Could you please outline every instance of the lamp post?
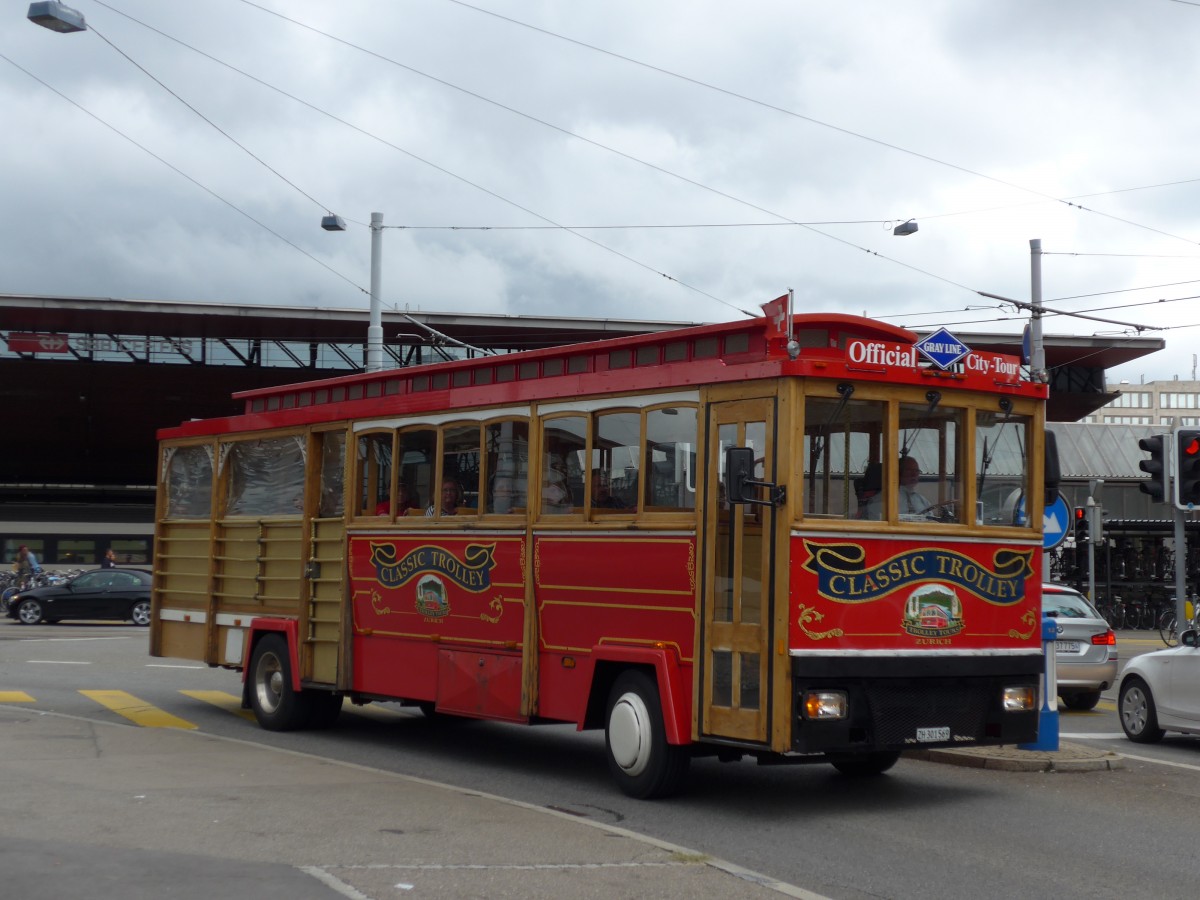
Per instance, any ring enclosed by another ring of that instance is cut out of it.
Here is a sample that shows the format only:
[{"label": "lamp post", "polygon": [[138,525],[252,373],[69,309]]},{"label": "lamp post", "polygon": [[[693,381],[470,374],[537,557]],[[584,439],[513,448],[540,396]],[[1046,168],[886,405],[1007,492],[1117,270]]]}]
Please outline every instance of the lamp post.
[{"label": "lamp post", "polygon": [[[381,261],[383,214],[378,212],[372,212],[370,225],[371,237],[370,309],[367,337],[367,349],[366,372],[382,371],[383,366],[383,332],[381,318]],[[322,218],[321,227],[328,231],[346,231],[346,225],[342,217],[330,213]]]}]

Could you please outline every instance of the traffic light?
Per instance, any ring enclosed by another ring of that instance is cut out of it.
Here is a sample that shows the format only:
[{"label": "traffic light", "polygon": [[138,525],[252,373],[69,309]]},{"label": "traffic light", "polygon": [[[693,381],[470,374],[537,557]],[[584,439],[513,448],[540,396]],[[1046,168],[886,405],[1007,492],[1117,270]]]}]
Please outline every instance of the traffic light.
[{"label": "traffic light", "polygon": [[1175,504],[1177,508],[1185,510],[1200,504],[1200,429],[1180,429],[1176,434],[1176,455]]},{"label": "traffic light", "polygon": [[1082,545],[1087,543],[1088,539],[1088,520],[1087,509],[1084,507],[1074,507],[1074,526],[1073,533],[1074,539],[1077,545]]},{"label": "traffic light", "polygon": [[1166,441],[1167,435],[1153,435],[1139,440],[1139,449],[1150,453],[1150,458],[1139,463],[1141,471],[1149,473],[1151,477],[1147,480],[1141,482],[1139,486],[1140,491],[1149,495],[1154,502],[1167,502],[1169,492],[1169,471],[1166,458],[1167,445]]}]

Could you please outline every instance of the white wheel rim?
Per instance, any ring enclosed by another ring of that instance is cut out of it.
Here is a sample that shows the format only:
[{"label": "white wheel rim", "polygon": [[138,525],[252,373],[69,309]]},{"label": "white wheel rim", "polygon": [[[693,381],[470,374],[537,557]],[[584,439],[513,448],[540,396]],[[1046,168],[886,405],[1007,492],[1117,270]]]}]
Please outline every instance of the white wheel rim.
[{"label": "white wheel rim", "polygon": [[1127,691],[1124,707],[1122,711],[1129,729],[1135,733],[1139,732],[1144,728],[1146,717],[1146,701],[1141,691],[1135,687]]},{"label": "white wheel rim", "polygon": [[651,736],[649,712],[641,697],[634,693],[626,693],[617,700],[610,714],[608,732],[610,753],[613,759],[623,772],[631,776],[640,775],[646,768],[650,760],[651,750]]}]

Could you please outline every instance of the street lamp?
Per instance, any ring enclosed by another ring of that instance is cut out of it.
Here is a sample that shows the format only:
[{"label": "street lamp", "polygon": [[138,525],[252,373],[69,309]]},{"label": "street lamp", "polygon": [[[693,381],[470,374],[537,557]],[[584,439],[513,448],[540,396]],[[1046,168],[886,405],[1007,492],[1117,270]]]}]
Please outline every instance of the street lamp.
[{"label": "street lamp", "polygon": [[87,27],[83,14],[54,0],[47,2],[35,2],[30,4],[27,14],[27,18],[34,23],[51,30],[62,33],[71,33],[85,31]]},{"label": "street lamp", "polygon": [[[383,331],[381,319],[381,256],[383,221],[383,213],[373,212],[371,216],[371,249],[370,304],[369,323],[367,335],[367,351],[366,372],[380,372],[383,367]],[[346,226],[342,217],[330,213],[322,218],[321,227],[328,231],[346,231]]]}]

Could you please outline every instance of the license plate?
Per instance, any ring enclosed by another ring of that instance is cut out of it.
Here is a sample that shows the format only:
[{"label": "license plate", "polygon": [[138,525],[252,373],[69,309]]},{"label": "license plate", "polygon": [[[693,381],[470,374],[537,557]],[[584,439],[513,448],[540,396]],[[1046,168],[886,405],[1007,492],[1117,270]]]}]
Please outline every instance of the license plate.
[{"label": "license plate", "polygon": [[918,728],[916,732],[916,737],[919,742],[924,742],[947,741],[950,739],[950,729],[947,725],[946,727],[928,728]]},{"label": "license plate", "polygon": [[1060,640],[1055,642],[1055,646],[1056,652],[1067,653],[1079,653],[1080,643],[1077,641],[1064,641]]}]

